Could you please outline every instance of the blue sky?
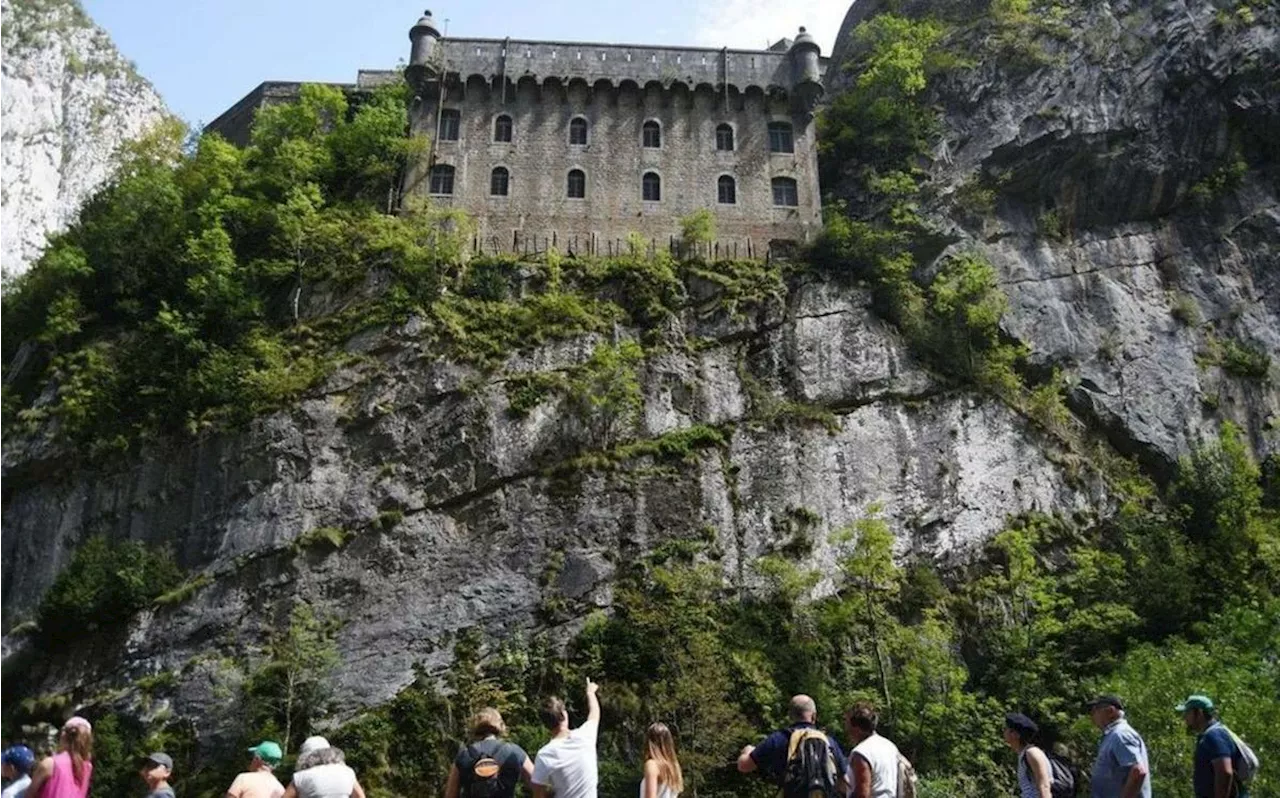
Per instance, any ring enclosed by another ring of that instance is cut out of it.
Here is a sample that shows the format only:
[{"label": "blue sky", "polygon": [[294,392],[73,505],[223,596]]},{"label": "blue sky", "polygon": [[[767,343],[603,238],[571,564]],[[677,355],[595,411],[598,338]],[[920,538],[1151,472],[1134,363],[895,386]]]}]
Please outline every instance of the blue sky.
[{"label": "blue sky", "polygon": [[743,47],[764,47],[768,41],[795,34],[798,25],[806,25],[827,52],[851,0],[538,0],[451,0],[386,0],[80,0],[88,14],[111,35],[120,51],[155,85],[172,111],[191,123],[210,121],[263,80],[351,81],[359,68],[391,68],[408,54],[407,31],[425,7],[431,7],[438,22],[447,18],[451,35]]}]

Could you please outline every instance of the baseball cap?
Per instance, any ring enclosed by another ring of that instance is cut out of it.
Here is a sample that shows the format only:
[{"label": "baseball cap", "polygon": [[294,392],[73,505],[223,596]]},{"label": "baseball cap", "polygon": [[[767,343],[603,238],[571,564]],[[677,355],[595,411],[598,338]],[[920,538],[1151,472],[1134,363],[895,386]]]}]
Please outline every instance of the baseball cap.
[{"label": "baseball cap", "polygon": [[1005,727],[1030,735],[1038,733],[1038,725],[1027,716],[1021,713],[1008,713],[1005,718]]},{"label": "baseball cap", "polygon": [[92,725],[88,720],[80,716],[73,716],[63,723],[62,730],[74,729],[78,729],[92,733]]},{"label": "baseball cap", "polygon": [[10,765],[23,774],[29,774],[34,767],[35,757],[31,749],[24,745],[15,745],[4,750],[0,757],[0,761]]},{"label": "baseball cap", "polygon": [[273,741],[266,740],[259,743],[258,745],[248,749],[249,752],[256,755],[264,762],[268,764],[275,765],[279,763],[283,757],[283,753],[279,744]]},{"label": "baseball cap", "polygon": [[1197,694],[1188,697],[1186,700],[1175,707],[1175,711],[1180,713],[1192,709],[1200,709],[1206,711],[1210,711],[1214,710],[1214,703],[1208,696]]},{"label": "baseball cap", "polygon": [[1113,694],[1103,694],[1096,697],[1087,703],[1086,707],[1091,710],[1099,706],[1111,706],[1119,710],[1124,710],[1123,700],[1118,696]]},{"label": "baseball cap", "polygon": [[144,757],[144,761],[163,766],[171,771],[173,770],[173,761],[170,756],[162,752],[154,752]]}]

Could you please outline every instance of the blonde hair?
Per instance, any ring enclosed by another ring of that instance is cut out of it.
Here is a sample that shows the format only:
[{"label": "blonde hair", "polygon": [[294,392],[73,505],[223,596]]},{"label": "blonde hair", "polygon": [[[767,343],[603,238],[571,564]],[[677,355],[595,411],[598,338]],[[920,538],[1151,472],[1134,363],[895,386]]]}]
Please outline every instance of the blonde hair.
[{"label": "blonde hair", "polygon": [[60,738],[60,748],[69,754],[71,761],[74,781],[78,785],[82,785],[86,777],[84,763],[92,761],[92,735],[91,726],[82,719],[74,718],[62,728]]},{"label": "blonde hair", "polygon": [[681,767],[677,756],[673,735],[665,723],[655,722],[647,728],[645,742],[645,758],[656,762],[658,769],[658,782],[678,794],[683,790],[683,779]]},{"label": "blonde hair", "polygon": [[505,736],[507,730],[501,714],[496,708],[487,707],[478,711],[472,718],[470,722],[471,734],[474,739],[479,740],[491,735],[500,737]]}]

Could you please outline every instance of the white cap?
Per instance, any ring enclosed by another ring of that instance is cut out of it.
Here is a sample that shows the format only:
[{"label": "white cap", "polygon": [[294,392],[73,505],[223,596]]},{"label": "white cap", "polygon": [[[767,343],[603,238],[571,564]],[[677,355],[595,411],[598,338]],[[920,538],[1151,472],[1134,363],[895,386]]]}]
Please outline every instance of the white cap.
[{"label": "white cap", "polygon": [[317,751],[331,747],[327,739],[321,736],[313,736],[306,739],[302,744],[299,750],[298,756],[301,757]]}]

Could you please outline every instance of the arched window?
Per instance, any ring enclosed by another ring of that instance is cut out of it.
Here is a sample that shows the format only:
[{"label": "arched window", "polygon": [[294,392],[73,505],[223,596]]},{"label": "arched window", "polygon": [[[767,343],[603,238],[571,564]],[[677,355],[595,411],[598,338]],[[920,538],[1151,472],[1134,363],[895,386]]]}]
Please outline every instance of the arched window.
[{"label": "arched window", "polygon": [[661,128],[659,123],[654,120],[649,120],[643,123],[643,146],[646,148],[661,148]]},{"label": "arched window", "polygon": [[491,171],[490,195],[495,196],[507,196],[509,192],[509,182],[510,178],[508,169],[504,167],[496,167]]},{"label": "arched window", "polygon": [[661,201],[661,179],[659,175],[653,172],[647,172],[643,174],[642,183],[642,196],[644,201]]},{"label": "arched window", "polygon": [[585,173],[579,169],[573,169],[568,172],[567,181],[567,197],[572,198],[581,199],[585,198]]},{"label": "arched window", "polygon": [[446,164],[437,164],[431,167],[429,183],[429,193],[439,195],[452,195],[454,190],[455,167]]},{"label": "arched window", "polygon": [[588,125],[587,120],[581,117],[575,117],[570,121],[569,130],[569,143],[572,145],[586,145],[588,142]]},{"label": "arched window", "polygon": [[503,114],[496,118],[494,124],[494,142],[512,142],[512,120],[510,116]]},{"label": "arched window", "polygon": [[727,175],[721,175],[718,180],[718,203],[723,204],[736,204],[736,183],[734,177]]},{"label": "arched window", "polygon": [[779,153],[794,153],[794,147],[792,125],[787,122],[770,122],[768,126],[769,148],[770,152]]},{"label": "arched window", "polygon": [[450,109],[446,108],[441,110],[439,124],[439,137],[441,141],[457,141],[459,138],[460,124],[460,112],[456,109]]},{"label": "arched window", "polygon": [[726,123],[722,123],[716,127],[716,149],[719,151],[734,151],[734,132],[732,127]]},{"label": "arched window", "polygon": [[772,181],[773,205],[787,207],[798,207],[798,192],[796,179],[787,177],[774,177]]}]

